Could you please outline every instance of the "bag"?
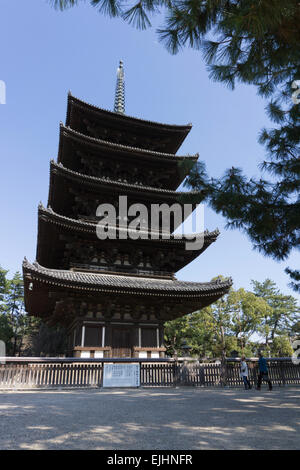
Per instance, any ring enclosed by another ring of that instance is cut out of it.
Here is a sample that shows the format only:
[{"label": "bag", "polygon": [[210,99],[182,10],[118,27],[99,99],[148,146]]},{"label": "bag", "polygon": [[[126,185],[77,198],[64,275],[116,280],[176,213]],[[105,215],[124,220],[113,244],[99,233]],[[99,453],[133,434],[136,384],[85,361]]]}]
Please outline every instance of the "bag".
[{"label": "bag", "polygon": [[269,379],[268,372],[264,372],[262,373],[262,377],[265,381],[269,381]]}]

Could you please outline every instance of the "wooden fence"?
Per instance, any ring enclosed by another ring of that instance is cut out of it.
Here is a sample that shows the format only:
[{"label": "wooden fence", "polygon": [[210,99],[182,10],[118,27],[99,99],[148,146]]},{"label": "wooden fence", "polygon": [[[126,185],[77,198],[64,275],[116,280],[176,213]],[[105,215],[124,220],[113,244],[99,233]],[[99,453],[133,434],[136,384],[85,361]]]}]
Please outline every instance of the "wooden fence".
[{"label": "wooden fence", "polygon": [[[181,365],[181,383],[186,385],[207,386],[231,386],[229,387],[243,386],[243,381],[240,375],[240,365],[239,360],[227,359],[223,374],[221,364],[210,363],[204,364],[196,364],[190,363]],[[268,370],[270,379],[274,385],[282,386],[292,384],[300,384],[300,364],[296,365],[289,359],[284,359],[279,358],[275,359],[268,359]],[[257,361],[248,361],[249,380],[252,386],[256,386],[258,375],[258,368]]]},{"label": "wooden fence", "polygon": [[[218,386],[243,387],[243,382],[240,376],[239,360],[227,359],[225,367],[217,363],[198,363],[187,361],[181,363],[171,359],[131,359],[94,359],[20,358],[6,358],[6,363],[0,365],[0,389],[52,388],[71,387],[102,387],[103,367],[104,362],[115,363],[136,363],[140,363],[140,380],[141,386],[146,387],[202,386]],[[280,386],[295,384],[300,384],[300,365],[296,365],[289,359],[268,359],[269,376],[273,384]],[[257,361],[249,361],[248,365],[250,382],[255,387],[258,373]]]},{"label": "wooden fence", "polygon": [[102,380],[102,373],[103,367],[102,363],[83,364],[81,363],[30,363],[22,364],[8,363],[0,366],[0,388],[32,388],[55,387],[82,387],[101,386]]}]

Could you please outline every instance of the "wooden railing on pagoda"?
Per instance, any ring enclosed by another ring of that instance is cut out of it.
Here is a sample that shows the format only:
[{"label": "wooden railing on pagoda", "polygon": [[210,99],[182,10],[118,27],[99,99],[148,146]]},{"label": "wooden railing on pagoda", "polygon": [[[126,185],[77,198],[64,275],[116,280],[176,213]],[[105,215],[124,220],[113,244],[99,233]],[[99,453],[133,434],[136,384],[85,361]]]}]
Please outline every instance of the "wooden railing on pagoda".
[{"label": "wooden railing on pagoda", "polygon": [[[192,386],[205,387],[214,386],[221,387],[225,385],[229,387],[244,387],[240,375],[239,361],[235,359],[227,359],[225,367],[225,378],[222,374],[221,364],[213,362],[207,363],[197,363],[189,361],[180,362],[173,359],[89,359],[67,358],[19,358],[5,358],[5,363],[0,363],[0,389],[54,388],[101,387],[103,378],[103,363],[140,363],[140,382],[142,387],[161,387]],[[300,364],[296,365],[288,358],[273,358],[267,359],[270,378],[274,386],[300,385]],[[248,362],[250,383],[255,387],[258,373],[257,360],[252,360]]]}]

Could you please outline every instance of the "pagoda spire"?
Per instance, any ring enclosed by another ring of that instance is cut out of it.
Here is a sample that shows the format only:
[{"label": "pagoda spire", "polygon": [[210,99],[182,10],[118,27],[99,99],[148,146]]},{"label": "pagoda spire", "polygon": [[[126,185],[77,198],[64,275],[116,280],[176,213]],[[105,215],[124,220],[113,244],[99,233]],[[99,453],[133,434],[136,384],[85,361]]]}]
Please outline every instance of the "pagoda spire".
[{"label": "pagoda spire", "polygon": [[124,114],[125,112],[125,87],[124,74],[123,63],[121,60],[117,71],[117,79],[115,96],[114,111],[117,113]]}]

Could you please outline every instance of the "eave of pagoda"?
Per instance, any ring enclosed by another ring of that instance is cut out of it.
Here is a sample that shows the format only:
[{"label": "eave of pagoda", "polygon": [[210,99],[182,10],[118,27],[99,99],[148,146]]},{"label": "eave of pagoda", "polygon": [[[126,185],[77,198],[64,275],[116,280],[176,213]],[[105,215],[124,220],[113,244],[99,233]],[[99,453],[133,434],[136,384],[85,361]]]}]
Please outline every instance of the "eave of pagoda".
[{"label": "eave of pagoda", "polygon": [[[99,240],[96,231],[96,224],[81,221],[57,214],[50,208],[46,209],[40,204],[38,214],[38,238],[36,259],[42,265],[49,268],[57,267],[67,269],[76,265],[76,261],[81,266],[88,266],[91,271],[113,271],[114,265],[108,265],[107,259],[110,259],[113,248],[118,248],[118,253],[122,254],[119,270],[130,272],[138,272],[138,265],[143,260],[143,265],[147,267],[146,258],[151,264],[148,269],[141,269],[144,273],[148,271],[148,276],[169,276],[181,269],[205,251],[217,238],[219,234],[218,230],[211,232],[206,231],[202,234],[197,234],[197,239],[202,241],[202,245],[194,250],[186,250],[186,242],[191,240],[190,236],[172,235],[167,238],[156,238],[154,233],[140,231],[141,238],[136,240],[130,239],[130,229],[126,238],[122,235],[127,235],[127,229],[117,227],[116,232],[116,240]],[[94,247],[89,260],[84,252],[85,246]],[[140,249],[142,254],[141,259],[136,258]],[[73,259],[75,255],[81,260]],[[126,262],[122,260],[125,255]],[[99,262],[103,258],[103,263]]]},{"label": "eave of pagoda", "polygon": [[207,282],[190,282],[175,280],[166,280],[138,277],[130,277],[118,275],[78,272],[67,270],[48,269],[40,265],[36,262],[32,264],[25,259],[23,263],[23,268],[26,275],[30,275],[32,279],[49,284],[66,288],[84,290],[98,292],[121,293],[128,293],[132,295],[167,296],[177,296],[181,298],[200,298],[204,296],[209,296],[224,295],[232,285],[231,278],[224,280],[219,280]]},{"label": "eave of pagoda", "polygon": [[[99,204],[105,203],[109,203],[117,209],[118,208],[119,196],[127,196],[128,200],[128,208],[132,203],[144,204],[149,210],[151,204],[160,204],[164,203],[170,206],[176,203],[183,207],[183,196],[186,198],[187,202],[191,201],[192,208],[195,208],[197,203],[201,202],[203,193],[194,191],[190,192],[180,192],[169,190],[125,183],[104,178],[99,178],[85,175],[66,168],[61,164],[51,161],[50,170],[50,178],[48,206],[52,207],[55,212],[71,217],[77,217],[83,219],[87,219],[96,220],[96,211]],[[183,218],[181,222],[189,215],[187,211],[183,211]],[[172,221],[171,226],[171,233],[177,228],[178,224],[174,227]],[[189,199],[197,197],[197,201]]]},{"label": "eave of pagoda", "polygon": [[131,277],[120,275],[99,274],[50,269],[41,266],[37,263],[30,264],[25,258],[23,265],[23,271],[25,287],[25,306],[28,313],[33,315],[49,317],[53,311],[55,304],[63,302],[66,298],[79,299],[91,299],[95,302],[101,303],[105,297],[115,302],[119,299],[136,307],[143,302],[149,305],[161,305],[162,312],[170,305],[176,307],[171,314],[174,318],[207,306],[214,302],[228,292],[232,284],[232,280],[228,279],[224,281],[218,280],[205,283]]},{"label": "eave of pagoda", "polygon": [[[135,167],[139,176],[145,174],[145,178],[149,177],[150,170],[155,173],[156,177],[160,178],[165,189],[171,189],[175,190],[181,183],[199,158],[199,154],[182,156],[159,152],[122,145],[87,136],[61,124],[58,157],[58,162],[63,164],[67,168],[80,172],[79,168],[83,166],[81,160],[86,160],[86,166],[92,166],[93,162],[101,163],[106,162],[113,166],[120,165],[121,169],[131,167],[132,174]],[[86,171],[82,171],[82,173],[90,174],[90,168]]]},{"label": "eave of pagoda", "polygon": [[99,138],[113,142],[156,151],[175,154],[191,129],[191,124],[183,125],[173,125],[153,122],[106,110],[87,103],[73,96],[69,92],[67,111],[66,126],[89,136]]},{"label": "eave of pagoda", "polygon": [[[147,186],[127,183],[122,181],[118,181],[103,177],[96,177],[77,172],[68,168],[64,167],[61,163],[57,163],[53,160],[50,161],[50,175],[58,175],[77,182],[82,185],[91,186],[101,191],[103,187],[109,187],[115,191],[119,190],[122,194],[129,193],[134,193],[163,198],[168,197],[177,201],[179,196],[186,194],[195,194],[201,195],[201,191],[184,192]],[[52,192],[51,183],[50,181],[50,193]],[[51,205],[50,200],[49,201],[49,205]]]}]

